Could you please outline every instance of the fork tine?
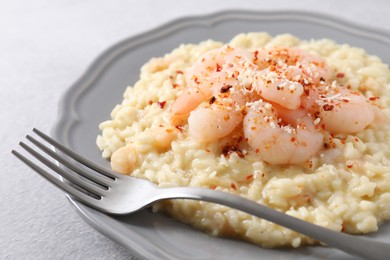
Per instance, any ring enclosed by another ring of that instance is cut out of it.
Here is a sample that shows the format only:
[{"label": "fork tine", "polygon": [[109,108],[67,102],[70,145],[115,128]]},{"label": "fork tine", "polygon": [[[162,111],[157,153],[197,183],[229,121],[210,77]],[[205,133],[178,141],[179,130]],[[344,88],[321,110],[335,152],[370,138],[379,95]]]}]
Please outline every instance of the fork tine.
[{"label": "fork tine", "polygon": [[68,194],[72,195],[80,201],[84,203],[93,207],[95,207],[98,202],[98,200],[76,189],[65,183],[34,163],[26,157],[14,150],[12,150],[12,153],[19,159],[35,171],[54,185],[62,190]]},{"label": "fork tine", "polygon": [[52,157],[68,168],[74,171],[88,179],[89,179],[100,185],[104,186],[108,188],[113,180],[111,178],[101,174],[95,174],[85,170],[80,167],[76,166],[76,165],[58,154],[51,149],[44,145],[40,142],[34,138],[27,134],[26,138],[35,145],[50,156]]},{"label": "fork tine", "polygon": [[56,148],[60,150],[70,157],[79,162],[96,171],[102,174],[115,179],[116,178],[120,178],[120,174],[117,174],[113,172],[109,171],[103,167],[77,154],[71,150],[56,141],[36,128],[34,128],[33,131],[34,132],[43,139],[45,140]]},{"label": "fork tine", "polygon": [[99,187],[96,185],[88,182],[78,177],[76,177],[71,174],[50,161],[23,142],[19,142],[20,146],[22,147],[28,152],[44,164],[57,173],[69,181],[85,190],[94,194],[98,196],[102,196],[103,191],[104,192],[103,188]]}]

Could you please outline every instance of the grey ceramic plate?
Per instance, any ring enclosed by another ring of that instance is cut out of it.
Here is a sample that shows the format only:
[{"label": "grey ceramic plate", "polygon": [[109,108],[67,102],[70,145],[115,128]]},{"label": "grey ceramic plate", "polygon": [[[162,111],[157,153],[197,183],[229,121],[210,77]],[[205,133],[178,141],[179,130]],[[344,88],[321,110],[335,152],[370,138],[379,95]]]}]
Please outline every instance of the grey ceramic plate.
[{"label": "grey ceramic plate", "polygon": [[[386,63],[390,64],[390,33],[361,27],[354,24],[320,14],[313,14],[291,11],[263,12],[244,11],[227,11],[203,16],[183,18],[169,23],[155,29],[120,42],[103,53],[89,68],[84,74],[65,94],[60,104],[59,117],[52,131],[53,137],[85,156],[109,168],[108,162],[102,159],[99,151],[95,144],[96,137],[99,133],[98,124],[108,119],[111,111],[116,104],[121,102],[125,87],[137,81],[140,67],[152,57],[160,56],[170,51],[182,43],[196,43],[209,38],[226,42],[239,32],[266,31],[274,35],[282,33],[291,33],[303,39],[320,38],[329,38],[341,43],[345,43],[366,49],[369,53],[377,55]],[[298,249],[265,249],[240,241],[211,237],[159,214],[153,214],[146,210],[139,213],[123,217],[115,217],[103,214],[85,206],[69,198],[76,210],[91,226],[128,249],[141,258],[154,259],[250,259],[258,258],[271,259],[306,259],[310,258],[333,259],[351,259],[353,258],[335,249],[316,247],[306,247]],[[390,226],[389,222],[381,227],[380,231],[371,237],[382,240],[390,241]]]}]

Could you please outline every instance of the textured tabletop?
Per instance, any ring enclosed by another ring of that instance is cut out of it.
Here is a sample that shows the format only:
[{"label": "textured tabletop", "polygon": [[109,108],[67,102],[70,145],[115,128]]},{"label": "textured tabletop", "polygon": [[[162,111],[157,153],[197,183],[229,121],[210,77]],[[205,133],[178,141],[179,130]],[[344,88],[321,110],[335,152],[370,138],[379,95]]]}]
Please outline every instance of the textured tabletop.
[{"label": "textured tabletop", "polygon": [[127,251],[90,227],[76,214],[63,194],[14,158],[10,152],[24,136],[35,126],[48,133],[56,119],[59,99],[65,90],[81,75],[96,56],[113,44],[120,40],[158,26],[175,18],[230,9],[271,10],[298,10],[313,11],[332,15],[359,24],[381,29],[390,30],[390,1],[384,0],[359,1],[339,0],[316,1],[302,0],[291,1],[287,0],[262,1],[250,0],[227,0],[223,1],[199,0],[180,1],[174,0],[144,0],[82,1],[68,0],[50,1],[46,0],[26,1],[2,1],[0,6],[0,100],[2,125],[0,129],[1,146],[0,223],[0,259],[128,259],[133,257],[132,252]]}]

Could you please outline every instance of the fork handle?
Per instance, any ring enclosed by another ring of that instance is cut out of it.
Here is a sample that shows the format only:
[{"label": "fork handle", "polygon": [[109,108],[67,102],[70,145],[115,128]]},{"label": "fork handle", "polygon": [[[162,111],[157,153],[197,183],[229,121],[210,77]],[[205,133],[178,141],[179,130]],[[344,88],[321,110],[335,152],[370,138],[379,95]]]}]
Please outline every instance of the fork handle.
[{"label": "fork handle", "polygon": [[224,192],[202,188],[177,187],[173,188],[159,188],[155,200],[174,199],[186,199],[206,201],[224,205],[250,214],[262,218],[280,225],[322,242],[330,246],[360,257],[367,259],[379,259],[377,260],[387,259],[390,255],[390,244],[365,238],[334,231],[302,220],[291,216],[245,198]]}]

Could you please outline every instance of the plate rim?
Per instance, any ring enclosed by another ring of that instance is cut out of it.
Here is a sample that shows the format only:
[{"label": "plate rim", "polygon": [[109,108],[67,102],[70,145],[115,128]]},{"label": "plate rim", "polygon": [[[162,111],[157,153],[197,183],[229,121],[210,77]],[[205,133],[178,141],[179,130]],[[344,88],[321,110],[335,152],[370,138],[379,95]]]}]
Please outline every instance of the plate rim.
[{"label": "plate rim", "polygon": [[[191,15],[180,17],[164,23],[161,25],[124,39],[112,45],[95,58],[79,77],[63,94],[59,101],[57,117],[51,129],[51,136],[65,145],[69,146],[69,140],[67,140],[67,134],[74,124],[79,122],[76,107],[77,102],[84,92],[93,87],[93,83],[104,69],[114,60],[123,53],[137,47],[143,43],[189,26],[197,25],[210,26],[228,19],[245,20],[269,21],[277,19],[300,21],[306,21],[330,27],[335,27],[339,30],[345,31],[361,37],[373,39],[390,45],[390,31],[359,24],[355,24],[351,21],[320,12],[315,12],[292,10],[257,10],[235,9],[230,9],[199,15]],[[104,222],[100,219],[93,217],[90,211],[97,211],[84,205],[68,195],[66,195],[72,207],[83,220],[93,228],[113,241],[121,245],[137,257],[152,259],[164,257],[168,258],[173,257],[158,249],[156,245],[149,243],[141,246],[103,226]],[[102,213],[99,216],[110,218],[110,217]],[[137,233],[133,232],[134,235],[141,236]]]}]

